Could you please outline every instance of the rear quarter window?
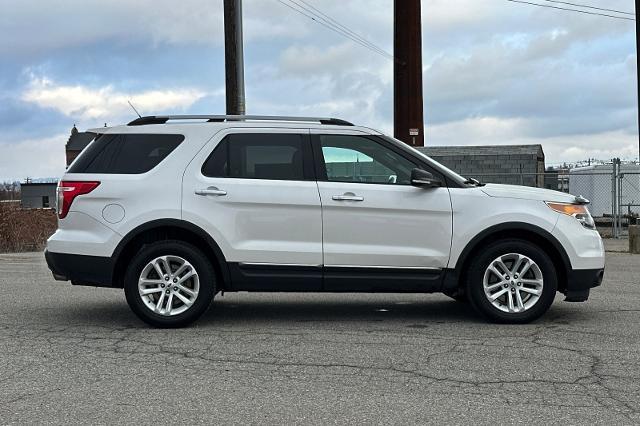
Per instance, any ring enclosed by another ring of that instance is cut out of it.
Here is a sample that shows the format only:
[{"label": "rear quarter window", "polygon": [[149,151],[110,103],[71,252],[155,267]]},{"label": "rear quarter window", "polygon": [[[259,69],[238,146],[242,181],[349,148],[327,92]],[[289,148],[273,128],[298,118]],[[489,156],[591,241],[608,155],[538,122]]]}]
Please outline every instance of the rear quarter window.
[{"label": "rear quarter window", "polygon": [[86,149],[67,171],[71,173],[122,174],[140,174],[150,171],[166,158],[184,139],[184,135],[166,134],[105,134],[100,136],[90,145]]}]

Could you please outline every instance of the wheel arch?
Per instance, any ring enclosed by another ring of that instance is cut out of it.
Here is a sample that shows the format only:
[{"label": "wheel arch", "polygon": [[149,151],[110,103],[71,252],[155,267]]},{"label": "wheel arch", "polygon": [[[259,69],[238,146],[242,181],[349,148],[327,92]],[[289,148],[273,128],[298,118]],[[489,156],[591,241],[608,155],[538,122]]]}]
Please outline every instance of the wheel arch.
[{"label": "wheel arch", "polygon": [[122,288],[124,275],[126,271],[127,261],[145,245],[153,242],[170,239],[185,241],[199,248],[211,261],[218,278],[222,281],[220,288],[224,289],[230,285],[230,276],[225,256],[216,241],[201,228],[191,223],[177,219],[160,219],[148,222],[133,229],[122,239],[112,254],[113,264],[113,286]]},{"label": "wheel arch", "polygon": [[558,275],[558,291],[566,292],[567,281],[571,266],[569,257],[562,245],[551,233],[535,225],[518,222],[510,222],[493,226],[482,231],[472,238],[462,251],[452,272],[444,283],[445,290],[457,290],[465,281],[468,267],[474,253],[490,243],[504,239],[522,239],[537,245],[549,254]]}]

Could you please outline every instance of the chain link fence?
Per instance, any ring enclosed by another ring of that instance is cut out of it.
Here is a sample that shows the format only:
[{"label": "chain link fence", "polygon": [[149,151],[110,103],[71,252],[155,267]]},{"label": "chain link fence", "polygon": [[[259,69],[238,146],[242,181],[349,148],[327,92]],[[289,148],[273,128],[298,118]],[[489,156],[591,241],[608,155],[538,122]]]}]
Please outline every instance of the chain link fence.
[{"label": "chain link fence", "polygon": [[628,225],[637,223],[640,215],[640,165],[634,164],[622,164],[619,159],[614,159],[611,164],[607,164],[538,173],[475,174],[473,177],[485,183],[493,183],[519,185],[549,189],[583,196],[591,201],[589,208],[602,234],[616,238],[620,238],[628,235]]},{"label": "chain link fence", "polygon": [[614,233],[614,237],[618,237],[628,235],[628,224],[640,223],[638,219],[640,215],[640,171],[634,171],[630,172],[620,171],[618,178],[618,202]]}]

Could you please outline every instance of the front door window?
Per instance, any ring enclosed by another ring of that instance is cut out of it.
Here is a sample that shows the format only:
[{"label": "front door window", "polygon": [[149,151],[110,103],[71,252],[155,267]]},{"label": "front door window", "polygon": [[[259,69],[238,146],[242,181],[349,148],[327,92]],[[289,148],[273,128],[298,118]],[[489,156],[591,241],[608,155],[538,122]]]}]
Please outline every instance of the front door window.
[{"label": "front door window", "polygon": [[405,185],[410,185],[411,170],[418,166],[400,155],[371,139],[362,136],[342,135],[319,135],[328,181],[339,182],[384,184]]}]

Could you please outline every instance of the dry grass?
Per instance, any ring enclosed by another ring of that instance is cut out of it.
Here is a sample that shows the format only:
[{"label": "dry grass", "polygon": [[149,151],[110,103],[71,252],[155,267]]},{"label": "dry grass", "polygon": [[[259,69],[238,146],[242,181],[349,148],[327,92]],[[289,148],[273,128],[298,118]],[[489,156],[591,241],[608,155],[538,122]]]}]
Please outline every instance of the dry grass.
[{"label": "dry grass", "polygon": [[13,252],[36,251],[43,249],[47,239],[51,235],[55,232],[57,225],[56,215],[54,209],[21,209],[18,203],[0,203],[0,252]]}]

